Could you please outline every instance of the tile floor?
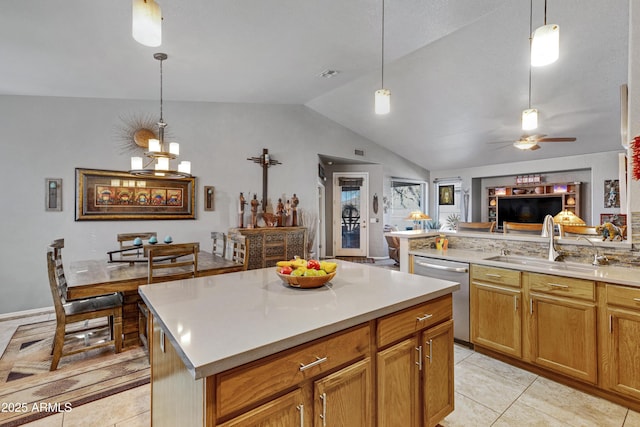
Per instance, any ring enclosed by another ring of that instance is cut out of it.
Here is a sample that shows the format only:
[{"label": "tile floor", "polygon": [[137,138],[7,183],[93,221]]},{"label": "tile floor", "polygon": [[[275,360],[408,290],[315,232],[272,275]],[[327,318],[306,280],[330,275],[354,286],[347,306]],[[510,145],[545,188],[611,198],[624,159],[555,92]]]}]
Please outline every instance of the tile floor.
[{"label": "tile floor", "polygon": [[[475,352],[465,347],[455,345],[455,400],[456,410],[441,423],[442,427],[526,426],[635,427],[640,426],[640,413],[578,391]],[[146,385],[78,407],[67,413],[61,413],[24,425],[31,427],[133,427],[150,426],[150,386]],[[3,352],[18,325],[56,318],[52,312],[39,315],[6,320],[0,320],[0,352]]]}]

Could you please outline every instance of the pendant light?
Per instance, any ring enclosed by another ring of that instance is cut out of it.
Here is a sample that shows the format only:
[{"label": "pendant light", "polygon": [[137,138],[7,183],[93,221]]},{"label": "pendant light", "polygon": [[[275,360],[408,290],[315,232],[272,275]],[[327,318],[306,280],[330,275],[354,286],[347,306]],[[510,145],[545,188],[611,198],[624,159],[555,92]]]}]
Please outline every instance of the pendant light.
[{"label": "pendant light", "polygon": [[151,47],[156,47],[161,45],[162,38],[161,27],[162,18],[160,6],[153,0],[132,0],[132,37],[138,42],[143,45]]},{"label": "pendant light", "polygon": [[[524,131],[535,130],[538,126],[538,113],[537,109],[531,109],[531,98],[532,76],[532,65],[533,64],[529,63],[528,90],[528,108],[522,112],[522,128]],[[532,7],[533,0],[530,0],[530,27],[529,29],[530,55],[532,50],[532,37],[531,33],[532,27],[532,13],[533,5]],[[516,146],[519,148],[526,149],[520,146]]]},{"label": "pendant light", "polygon": [[556,24],[547,24],[547,0],[545,0],[544,7],[544,25],[536,29],[532,36],[531,49],[531,66],[543,66],[548,65],[556,61],[559,56],[559,26]]},{"label": "pendant light", "polygon": [[[155,53],[154,58],[160,62],[160,118],[158,122],[158,139],[149,139],[148,151],[143,154],[149,159],[147,164],[143,164],[144,160],[142,157],[131,157],[131,169],[128,173],[141,176],[157,176],[179,178],[191,177],[191,163],[188,161],[179,162],[177,170],[170,169],[170,160],[176,159],[179,155],[179,143],[172,142],[167,145],[164,140],[164,130],[167,125],[163,120],[163,106],[162,63],[168,56],[164,53]],[[148,167],[155,162],[154,169]]]},{"label": "pendant light", "polygon": [[384,0],[382,0],[382,28],[381,35],[382,33],[381,42],[381,89],[375,90],[375,98],[374,102],[375,108],[375,113],[379,115],[384,115],[390,113],[390,98],[391,94],[390,90],[384,88],[384,20],[385,22],[384,15],[385,13]]}]

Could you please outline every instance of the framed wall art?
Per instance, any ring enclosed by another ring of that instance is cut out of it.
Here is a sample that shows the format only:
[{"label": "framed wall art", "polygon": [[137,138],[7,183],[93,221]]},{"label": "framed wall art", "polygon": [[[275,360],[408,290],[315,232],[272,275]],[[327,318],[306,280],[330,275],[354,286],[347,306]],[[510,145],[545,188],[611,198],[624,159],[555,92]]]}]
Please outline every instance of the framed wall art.
[{"label": "framed wall art", "polygon": [[600,214],[600,224],[604,224],[605,222],[609,222],[615,225],[620,227],[628,225],[627,224],[627,219],[626,214]]},{"label": "framed wall art", "polygon": [[195,178],[142,177],[119,171],[97,170],[76,168],[76,208],[75,221],[94,220],[156,220],[195,219],[195,198],[194,194]]},{"label": "framed wall art", "polygon": [[618,178],[613,180],[604,180],[604,208],[620,208],[620,193],[619,182]]},{"label": "framed wall art", "polygon": [[45,211],[62,211],[62,178],[45,178]]},{"label": "framed wall art", "polygon": [[205,186],[204,189],[204,210],[207,211],[214,211],[215,209],[214,203],[215,195],[214,187],[212,186]]},{"label": "framed wall art", "polygon": [[454,205],[454,185],[441,185],[438,187],[439,191],[439,205]]}]

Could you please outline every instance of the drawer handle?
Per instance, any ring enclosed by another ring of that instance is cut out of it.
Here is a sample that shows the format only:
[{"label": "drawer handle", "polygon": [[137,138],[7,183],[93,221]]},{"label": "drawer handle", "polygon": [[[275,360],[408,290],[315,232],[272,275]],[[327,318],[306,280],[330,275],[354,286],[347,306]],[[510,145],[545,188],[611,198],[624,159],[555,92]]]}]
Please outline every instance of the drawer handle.
[{"label": "drawer handle", "polygon": [[300,367],[299,369],[301,372],[310,368],[318,365],[329,360],[325,357],[321,358],[316,356],[316,360],[315,361],[308,364],[307,365],[300,363]]},{"label": "drawer handle", "polygon": [[434,314],[425,314],[425,315],[421,317],[416,317],[417,321],[421,322],[426,320],[434,316],[432,315]]},{"label": "drawer handle", "polygon": [[546,283],[551,287],[556,288],[568,289],[571,287],[568,285],[566,285],[554,283]]},{"label": "drawer handle", "polygon": [[500,278],[503,277],[499,274],[489,273],[484,274],[488,277]]}]

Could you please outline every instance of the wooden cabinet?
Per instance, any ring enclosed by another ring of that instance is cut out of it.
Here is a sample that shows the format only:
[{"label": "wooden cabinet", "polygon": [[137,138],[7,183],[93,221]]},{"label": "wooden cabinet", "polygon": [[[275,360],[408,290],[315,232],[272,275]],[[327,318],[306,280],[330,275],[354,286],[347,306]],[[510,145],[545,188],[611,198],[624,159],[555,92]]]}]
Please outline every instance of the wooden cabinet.
[{"label": "wooden cabinet", "polygon": [[522,356],[522,295],[520,275],[520,271],[474,265],[471,268],[470,304],[471,338],[473,343],[518,358]]},{"label": "wooden cabinet", "polygon": [[230,229],[229,234],[238,233],[246,237],[248,262],[248,269],[255,269],[275,266],[277,261],[292,259],[296,256],[303,258],[305,256],[306,242],[306,227],[264,227],[266,228],[244,229]]},{"label": "wooden cabinet", "polygon": [[580,216],[580,204],[581,182],[569,182],[567,183],[534,183],[520,184],[512,186],[490,187],[487,188],[487,221],[496,221],[497,217],[497,206],[499,197],[529,197],[534,196],[539,197],[562,196],[562,208],[571,211],[578,216]]},{"label": "wooden cabinet", "polygon": [[546,368],[592,384],[597,383],[597,355],[596,322],[597,312],[595,300],[595,283],[591,281],[536,273],[524,273],[525,287],[528,291],[529,305],[528,320],[528,360]]},{"label": "wooden cabinet", "polygon": [[257,408],[219,425],[221,427],[237,427],[250,426],[271,427],[294,426],[300,426],[304,427],[310,425],[306,420],[305,410],[310,406],[305,403],[305,397],[302,389],[296,389],[296,390],[281,397],[273,400]]},{"label": "wooden cabinet", "polygon": [[[390,427],[435,426],[454,409],[453,370],[453,320],[451,320],[451,295],[417,307],[378,320],[378,344],[380,348],[377,355],[377,427]],[[385,344],[396,343],[385,348]],[[438,313],[446,313],[445,317]]]},{"label": "wooden cabinet", "polygon": [[603,380],[605,387],[618,393],[640,400],[640,303],[640,289],[608,284],[604,284],[606,301],[605,308],[607,330],[603,337],[605,348],[605,359],[608,363],[606,366],[607,374]]}]

